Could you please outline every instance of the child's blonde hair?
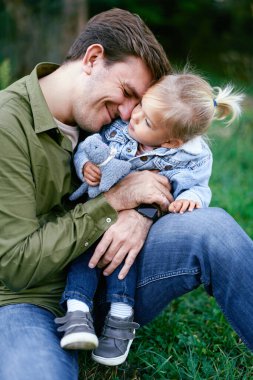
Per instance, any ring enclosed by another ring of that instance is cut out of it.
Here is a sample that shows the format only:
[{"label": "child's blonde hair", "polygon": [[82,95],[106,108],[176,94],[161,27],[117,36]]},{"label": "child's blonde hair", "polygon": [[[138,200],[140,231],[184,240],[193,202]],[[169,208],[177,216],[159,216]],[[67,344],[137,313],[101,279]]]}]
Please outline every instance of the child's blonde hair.
[{"label": "child's blonde hair", "polygon": [[185,142],[197,136],[202,135],[206,132],[213,120],[222,120],[228,117],[227,125],[229,125],[240,115],[241,111],[240,104],[244,97],[243,94],[233,92],[233,86],[229,84],[223,88],[217,87],[211,87],[209,83],[200,76],[192,73],[183,72],[165,76],[148,90],[144,96],[150,103],[160,114],[159,119],[160,125],[165,126],[169,125],[170,129],[170,137],[177,138]]}]

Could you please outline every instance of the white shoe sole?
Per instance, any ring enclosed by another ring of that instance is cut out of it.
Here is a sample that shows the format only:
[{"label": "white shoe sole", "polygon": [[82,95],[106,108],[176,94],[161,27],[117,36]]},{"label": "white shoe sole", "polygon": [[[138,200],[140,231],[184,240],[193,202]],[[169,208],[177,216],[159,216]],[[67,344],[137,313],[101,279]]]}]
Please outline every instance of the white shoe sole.
[{"label": "white shoe sole", "polygon": [[97,336],[91,333],[82,332],[78,332],[76,333],[68,334],[62,338],[60,344],[62,348],[67,349],[74,350],[78,349],[83,350],[92,350],[98,347],[98,340]]},{"label": "white shoe sole", "polygon": [[92,354],[92,359],[96,362],[104,365],[111,366],[116,366],[122,364],[126,359],[128,355],[133,340],[129,340],[129,342],[125,354],[117,357],[111,358],[109,358],[98,356],[93,353]]}]

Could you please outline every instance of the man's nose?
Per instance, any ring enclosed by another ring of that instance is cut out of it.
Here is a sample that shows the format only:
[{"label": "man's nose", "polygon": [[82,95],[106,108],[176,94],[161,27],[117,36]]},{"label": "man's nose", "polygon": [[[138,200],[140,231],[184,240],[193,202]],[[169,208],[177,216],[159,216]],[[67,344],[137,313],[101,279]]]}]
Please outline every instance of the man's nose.
[{"label": "man's nose", "polygon": [[118,109],[119,115],[122,120],[128,121],[131,117],[132,112],[138,102],[137,100],[128,100],[126,101],[118,107]]}]

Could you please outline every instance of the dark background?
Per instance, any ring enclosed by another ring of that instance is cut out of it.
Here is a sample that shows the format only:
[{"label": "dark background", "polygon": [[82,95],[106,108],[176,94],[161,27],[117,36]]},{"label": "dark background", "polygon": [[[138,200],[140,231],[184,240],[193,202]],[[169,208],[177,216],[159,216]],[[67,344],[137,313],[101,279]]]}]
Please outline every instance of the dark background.
[{"label": "dark background", "polygon": [[40,61],[52,61],[60,63],[73,40],[82,29],[88,18],[97,13],[115,7],[123,8],[139,14],[149,26],[163,45],[172,63],[181,68],[188,60],[194,66],[205,72],[226,80],[238,81],[249,86],[253,86],[253,2],[249,0],[121,0],[36,0],[0,0],[0,63],[9,58],[11,65],[12,80],[30,72],[36,63]]}]

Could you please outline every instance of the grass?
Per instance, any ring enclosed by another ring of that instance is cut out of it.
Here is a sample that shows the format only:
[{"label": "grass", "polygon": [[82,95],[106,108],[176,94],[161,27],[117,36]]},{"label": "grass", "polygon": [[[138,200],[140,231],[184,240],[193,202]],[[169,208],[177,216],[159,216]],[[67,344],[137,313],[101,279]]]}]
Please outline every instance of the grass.
[{"label": "grass", "polygon": [[[243,344],[222,315],[214,299],[209,296],[200,288],[172,302],[163,313],[151,323],[138,331],[138,336],[132,346],[127,362],[116,368],[103,367],[90,361],[90,353],[81,353],[80,358],[81,371],[79,380],[159,380],[247,380],[253,378],[253,355]],[[212,206],[219,206],[228,211],[248,233],[253,238],[252,222],[253,218],[253,162],[252,158],[253,134],[253,98],[249,97],[246,102],[244,114],[240,122],[228,128],[221,127],[218,123],[212,127],[210,133],[211,146],[214,156],[213,174],[210,183],[213,193]]]}]

